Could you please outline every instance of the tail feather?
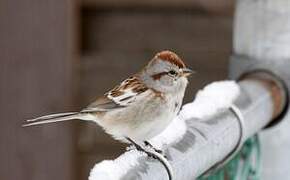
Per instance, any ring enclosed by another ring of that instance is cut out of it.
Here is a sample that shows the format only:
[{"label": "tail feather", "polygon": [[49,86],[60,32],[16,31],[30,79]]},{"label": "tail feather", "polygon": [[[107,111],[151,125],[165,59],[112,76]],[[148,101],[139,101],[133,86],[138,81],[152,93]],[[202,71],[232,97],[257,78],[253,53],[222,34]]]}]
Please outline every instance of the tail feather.
[{"label": "tail feather", "polygon": [[23,127],[25,127],[37,125],[51,123],[59,122],[64,121],[72,120],[77,119],[81,120],[85,120],[87,119],[83,116],[85,115],[78,112],[70,112],[68,113],[62,113],[54,114],[43,116],[33,119],[25,120],[29,123],[23,125]]},{"label": "tail feather", "polygon": [[29,119],[25,121],[27,122],[32,122],[40,120],[51,119],[57,117],[59,117],[64,116],[77,114],[79,112],[68,112],[64,113],[60,113],[47,115],[39,117],[33,119]]}]

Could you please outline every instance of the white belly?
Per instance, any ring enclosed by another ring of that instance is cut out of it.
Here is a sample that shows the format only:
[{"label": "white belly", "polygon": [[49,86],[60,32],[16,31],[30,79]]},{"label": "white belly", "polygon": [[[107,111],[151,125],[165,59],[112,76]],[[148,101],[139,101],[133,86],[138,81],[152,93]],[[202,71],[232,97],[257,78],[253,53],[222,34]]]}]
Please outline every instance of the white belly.
[{"label": "white belly", "polygon": [[126,136],[136,141],[143,141],[148,140],[162,132],[176,116],[180,108],[183,98],[183,94],[179,95],[174,95],[175,98],[170,97],[166,97],[162,100],[154,98],[145,98],[145,101],[142,101],[142,103],[114,111],[109,114],[109,113],[100,120],[99,124],[105,129],[107,133],[111,134],[115,139],[124,141]]}]

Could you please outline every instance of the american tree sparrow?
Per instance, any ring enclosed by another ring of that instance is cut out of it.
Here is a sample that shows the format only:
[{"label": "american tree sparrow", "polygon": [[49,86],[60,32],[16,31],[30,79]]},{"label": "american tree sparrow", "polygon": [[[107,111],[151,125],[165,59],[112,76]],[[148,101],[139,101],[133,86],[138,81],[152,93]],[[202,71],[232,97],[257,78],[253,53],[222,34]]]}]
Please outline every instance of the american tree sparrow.
[{"label": "american tree sparrow", "polygon": [[170,51],[163,51],[156,54],[154,58],[139,72],[125,80],[120,84],[105,94],[101,97],[97,99],[86,108],[79,112],[73,112],[53,114],[40,117],[33,119],[27,120],[28,124],[23,126],[29,126],[76,119],[96,122],[100,126],[115,139],[128,143],[141,142],[145,142],[163,131],[167,126],[179,112],[188,82],[187,77],[193,72],[186,67],[182,60],[174,53]]}]

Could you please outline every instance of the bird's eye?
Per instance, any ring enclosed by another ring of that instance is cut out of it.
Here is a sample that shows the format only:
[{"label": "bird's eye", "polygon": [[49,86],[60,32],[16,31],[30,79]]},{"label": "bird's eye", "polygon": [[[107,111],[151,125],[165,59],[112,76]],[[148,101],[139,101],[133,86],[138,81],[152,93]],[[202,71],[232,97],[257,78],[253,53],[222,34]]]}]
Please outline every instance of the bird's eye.
[{"label": "bird's eye", "polygon": [[176,76],[177,74],[177,72],[173,70],[171,70],[167,73],[171,76]]}]

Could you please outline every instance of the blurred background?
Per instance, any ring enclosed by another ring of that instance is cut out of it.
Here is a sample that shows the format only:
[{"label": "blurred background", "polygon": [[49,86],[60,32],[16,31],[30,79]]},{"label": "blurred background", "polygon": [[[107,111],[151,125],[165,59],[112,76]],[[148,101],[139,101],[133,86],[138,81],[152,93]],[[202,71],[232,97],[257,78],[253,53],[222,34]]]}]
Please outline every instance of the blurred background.
[{"label": "blurred background", "polygon": [[0,160],[0,180],[80,180],[87,179],[90,170],[95,163],[104,159],[116,157],[125,150],[125,145],[113,140],[98,127],[92,123],[74,121],[27,128],[20,127],[26,119],[54,112],[73,111],[79,110],[122,80],[139,70],[159,51],[168,49],[174,51],[185,61],[188,66],[198,72],[190,78],[190,83],[186,95],[185,102],[192,101],[197,90],[210,82],[227,78],[227,66],[232,47],[233,0],[151,0],[144,1],[126,0],[28,0],[24,1],[8,0],[0,0]]}]

